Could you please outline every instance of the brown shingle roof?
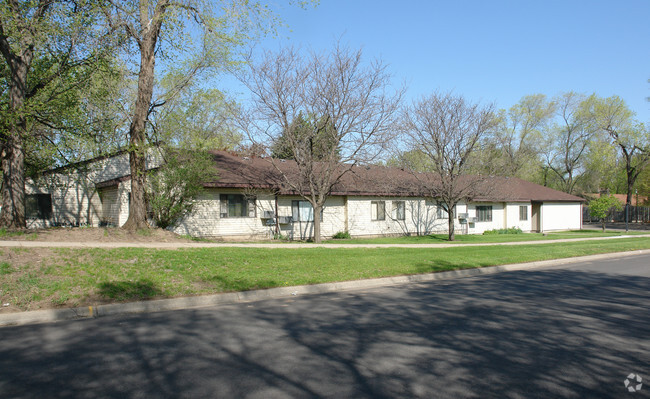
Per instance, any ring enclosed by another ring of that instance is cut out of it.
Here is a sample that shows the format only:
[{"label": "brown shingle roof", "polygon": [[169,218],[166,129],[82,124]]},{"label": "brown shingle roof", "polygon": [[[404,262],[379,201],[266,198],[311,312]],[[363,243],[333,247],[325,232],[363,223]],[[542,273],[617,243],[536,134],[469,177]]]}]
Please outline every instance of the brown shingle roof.
[{"label": "brown shingle roof", "polygon": [[[278,169],[285,173],[296,173],[298,167],[294,161],[283,161],[275,159],[254,157],[242,157],[223,151],[212,151],[219,178],[217,180],[205,183],[205,187],[228,188],[278,189],[281,194],[292,194],[283,182],[281,174]],[[342,164],[339,168],[351,168],[333,188],[331,195],[376,196],[422,196],[422,191],[418,189],[422,182],[432,185],[437,179],[432,174],[415,173],[398,168],[392,168],[374,165],[350,167]],[[483,179],[485,196],[477,196],[473,199],[477,201],[519,202],[542,201],[573,202],[583,202],[582,198],[532,183],[521,179],[509,177],[488,177]]]}]

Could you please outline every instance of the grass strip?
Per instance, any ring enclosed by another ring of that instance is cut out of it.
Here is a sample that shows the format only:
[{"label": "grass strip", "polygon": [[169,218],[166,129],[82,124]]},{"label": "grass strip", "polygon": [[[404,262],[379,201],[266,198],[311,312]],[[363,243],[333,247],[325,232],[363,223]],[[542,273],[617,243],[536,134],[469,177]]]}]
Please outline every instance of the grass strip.
[{"label": "grass strip", "polygon": [[[35,263],[18,266],[11,263],[16,257],[12,249],[3,249],[0,261],[4,261],[0,281],[2,303],[7,302],[24,310],[38,308],[62,306],[80,306],[93,304],[246,290],[435,272],[624,251],[650,249],[650,238],[640,237],[606,241],[539,244],[535,245],[444,248],[304,248],[296,249],[266,248],[205,248],[170,250],[134,248],[100,249],[55,249],[52,256]],[[41,249],[19,249],[23,253]]]},{"label": "grass strip", "polygon": [[626,235],[649,235],[650,231],[616,231],[604,232],[597,230],[577,230],[573,231],[554,232],[545,234],[541,233],[501,234],[486,235],[474,234],[459,234],[455,236],[455,241],[449,242],[447,234],[435,234],[420,236],[409,236],[366,238],[338,239],[327,240],[326,243],[347,244],[434,244],[438,243],[451,244],[482,243],[500,243],[511,242],[534,241],[585,238],[608,237],[614,237]]}]

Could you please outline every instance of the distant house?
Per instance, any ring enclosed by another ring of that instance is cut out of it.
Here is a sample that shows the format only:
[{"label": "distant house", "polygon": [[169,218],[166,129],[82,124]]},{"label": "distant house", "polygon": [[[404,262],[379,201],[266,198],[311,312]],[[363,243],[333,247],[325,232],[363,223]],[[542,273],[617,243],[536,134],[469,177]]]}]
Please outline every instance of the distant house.
[{"label": "distant house", "polygon": [[[213,156],[219,179],[204,183],[205,193],[198,199],[194,211],[173,228],[176,233],[200,237],[211,237],[223,239],[264,239],[278,233],[295,239],[303,239],[312,236],[313,216],[311,205],[296,193],[284,188],[278,170],[296,168],[294,161],[275,161],[275,168],[267,158],[243,157],[221,151],[214,151]],[[435,198],[426,198],[417,187],[417,180],[413,174],[402,169],[377,166],[355,166],[334,187],[322,213],[321,235],[326,238],[344,230],[355,236],[370,236],[448,232],[447,215]],[[38,180],[28,184],[28,227],[39,227],[55,225],[104,225],[121,226],[127,220],[130,195],[130,180],[127,153],[121,153],[114,156],[97,159],[46,172]],[[581,228],[581,205],[584,199],[515,178],[493,177],[484,183],[490,190],[456,206],[455,231],[461,234],[481,233],[486,230],[517,227],[527,232],[541,232]],[[148,157],[148,168],[159,166],[161,157],[152,152]]]},{"label": "distant house", "polygon": [[[631,206],[643,206],[646,204],[650,203],[650,197],[641,195],[632,195],[631,200]],[[610,194],[620,201],[624,205],[627,199],[627,194]],[[594,193],[585,194],[585,197],[592,199],[598,198],[602,196],[608,194]]]}]

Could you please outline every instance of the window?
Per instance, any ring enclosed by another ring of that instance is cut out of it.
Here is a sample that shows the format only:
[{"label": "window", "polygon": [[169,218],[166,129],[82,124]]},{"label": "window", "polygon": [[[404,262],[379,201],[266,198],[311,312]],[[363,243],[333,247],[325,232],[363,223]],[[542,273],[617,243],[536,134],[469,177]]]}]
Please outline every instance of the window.
[{"label": "window", "polygon": [[526,206],[520,206],[519,209],[519,215],[520,221],[527,221],[528,219],[528,207]]},{"label": "window", "polygon": [[247,198],[243,195],[239,194],[220,194],[221,210],[220,214],[221,218],[238,217],[255,217],[256,215],[255,198]]},{"label": "window", "polygon": [[[447,219],[448,217],[448,213],[441,202],[437,202],[436,217],[438,219]],[[454,206],[453,210],[454,212],[454,216],[456,213],[456,206]]]},{"label": "window", "polygon": [[385,219],[385,201],[371,201],[371,220],[376,221],[386,220]]},{"label": "window", "polygon": [[403,201],[393,201],[393,208],[396,220],[405,220],[405,202]]},{"label": "window", "polygon": [[52,216],[52,203],[51,194],[29,194],[25,196],[25,217],[29,219],[50,219]]},{"label": "window", "polygon": [[436,214],[436,218],[438,219],[447,218],[447,213],[440,202],[437,203]]},{"label": "window", "polygon": [[477,214],[477,218],[479,222],[491,222],[492,220],[492,206],[477,206],[476,209]]},{"label": "window", "polygon": [[[312,222],[314,219],[313,207],[309,201],[292,200],[292,220],[295,221],[308,222]],[[322,219],[322,213],[321,215],[321,221]]]}]

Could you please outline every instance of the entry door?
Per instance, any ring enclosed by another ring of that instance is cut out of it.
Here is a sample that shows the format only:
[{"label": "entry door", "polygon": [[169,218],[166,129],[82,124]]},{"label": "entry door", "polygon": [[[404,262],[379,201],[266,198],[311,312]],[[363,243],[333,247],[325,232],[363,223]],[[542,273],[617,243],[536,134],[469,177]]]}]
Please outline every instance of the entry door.
[{"label": "entry door", "polygon": [[532,205],[532,212],[531,227],[532,231],[537,232],[541,232],[541,203],[537,203],[533,202]]},{"label": "entry door", "polygon": [[101,221],[103,225],[118,226],[119,207],[118,200],[118,191],[117,187],[110,187],[102,190],[101,200],[102,202],[102,219]]}]

